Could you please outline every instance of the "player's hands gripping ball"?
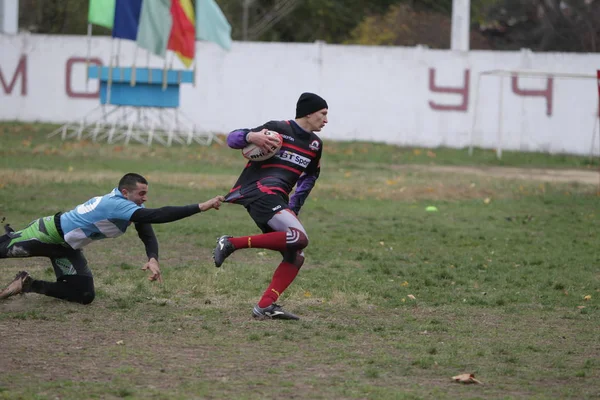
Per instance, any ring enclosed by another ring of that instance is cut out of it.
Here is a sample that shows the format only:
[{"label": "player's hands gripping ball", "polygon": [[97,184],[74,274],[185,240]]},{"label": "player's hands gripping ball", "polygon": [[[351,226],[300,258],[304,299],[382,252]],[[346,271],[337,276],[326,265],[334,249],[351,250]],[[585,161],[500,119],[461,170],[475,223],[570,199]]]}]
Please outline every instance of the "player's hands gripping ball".
[{"label": "player's hands gripping ball", "polygon": [[269,159],[279,152],[283,143],[283,137],[277,132],[264,129],[258,132],[251,132],[247,135],[248,145],[241,150],[244,157],[252,161],[263,161]]}]

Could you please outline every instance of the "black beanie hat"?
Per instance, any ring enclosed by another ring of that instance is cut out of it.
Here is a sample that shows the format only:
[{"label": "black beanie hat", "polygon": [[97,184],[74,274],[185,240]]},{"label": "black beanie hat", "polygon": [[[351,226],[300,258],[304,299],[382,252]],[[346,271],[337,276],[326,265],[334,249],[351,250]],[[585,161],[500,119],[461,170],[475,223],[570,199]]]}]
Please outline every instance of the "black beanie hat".
[{"label": "black beanie hat", "polygon": [[313,93],[306,92],[302,93],[298,100],[296,108],[296,118],[300,118],[312,113],[320,110],[324,108],[328,108],[327,102],[319,96]]}]

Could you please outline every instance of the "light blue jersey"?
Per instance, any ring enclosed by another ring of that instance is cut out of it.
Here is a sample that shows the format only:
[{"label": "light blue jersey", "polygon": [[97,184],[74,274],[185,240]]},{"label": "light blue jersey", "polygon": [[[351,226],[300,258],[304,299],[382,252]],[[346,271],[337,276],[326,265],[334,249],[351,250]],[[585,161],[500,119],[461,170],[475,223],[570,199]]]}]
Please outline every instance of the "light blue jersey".
[{"label": "light blue jersey", "polygon": [[80,205],[68,212],[61,215],[60,219],[61,227],[64,233],[64,240],[74,249],[80,249],[95,240],[107,238],[114,238],[124,234],[130,223],[130,219],[133,213],[141,207],[131,201],[124,198],[116,187],[111,193],[100,197],[95,197]]}]

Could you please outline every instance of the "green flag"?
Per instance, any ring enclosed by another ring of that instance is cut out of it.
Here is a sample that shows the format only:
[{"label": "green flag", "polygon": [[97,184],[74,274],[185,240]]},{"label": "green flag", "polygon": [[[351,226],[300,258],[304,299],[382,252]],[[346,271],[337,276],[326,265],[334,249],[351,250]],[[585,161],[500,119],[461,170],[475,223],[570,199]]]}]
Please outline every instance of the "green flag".
[{"label": "green flag", "polygon": [[138,31],[137,36],[137,45],[161,57],[165,56],[172,26],[172,19],[170,11],[171,4],[171,0],[152,0],[150,1],[143,1],[142,6]]},{"label": "green flag", "polygon": [[112,29],[113,27],[115,7],[115,0],[89,0],[88,22],[97,25]]},{"label": "green flag", "polygon": [[231,48],[231,27],[226,18],[217,4],[214,0],[196,0],[196,38],[200,40],[211,41],[217,44],[227,51]]}]

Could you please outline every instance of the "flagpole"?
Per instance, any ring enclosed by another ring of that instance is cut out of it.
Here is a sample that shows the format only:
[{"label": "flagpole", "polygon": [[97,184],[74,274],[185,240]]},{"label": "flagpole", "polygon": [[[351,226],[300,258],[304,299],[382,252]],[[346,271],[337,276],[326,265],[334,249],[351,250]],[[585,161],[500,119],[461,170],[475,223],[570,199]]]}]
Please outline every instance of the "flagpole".
[{"label": "flagpole", "polygon": [[167,71],[168,57],[168,53],[167,56],[166,55],[165,60],[163,70],[163,76],[162,89],[163,91],[166,90],[167,84]]},{"label": "flagpole", "polygon": [[[169,65],[169,70],[173,70],[173,66],[175,55],[174,57],[174,53],[171,53],[171,57]],[[164,89],[166,89],[168,81],[168,78],[167,81],[165,83]]]},{"label": "flagpole", "polygon": [[192,81],[194,89],[196,86],[196,64],[197,64],[195,59],[194,57],[193,64],[193,79]]},{"label": "flagpole", "polygon": [[120,66],[120,56],[121,44],[121,40],[119,37],[117,44],[117,53],[116,58],[117,68],[119,68],[119,79],[122,80],[123,78],[122,73],[122,69]]},{"label": "flagpole", "polygon": [[119,67],[120,65],[120,57],[121,39],[119,38],[117,38],[117,53],[115,57],[116,63],[116,67]]},{"label": "flagpole", "polygon": [[109,61],[110,59],[109,65],[107,83],[107,94],[106,103],[110,105],[110,100],[112,81],[113,60],[114,44],[114,37],[111,41],[111,47]]},{"label": "flagpole", "polygon": [[150,66],[150,51],[148,50],[146,50],[146,64],[148,71],[148,83],[151,84],[152,84],[152,72]]},{"label": "flagpole", "polygon": [[85,66],[86,70],[86,92],[87,92],[89,81],[89,63],[91,56],[91,44],[92,28],[92,24],[88,22],[87,33],[87,39],[88,44],[87,49],[87,53]]},{"label": "flagpole", "polygon": [[133,62],[132,69],[130,86],[133,87],[135,86],[136,82],[136,63],[138,47],[136,43],[133,58]]}]

